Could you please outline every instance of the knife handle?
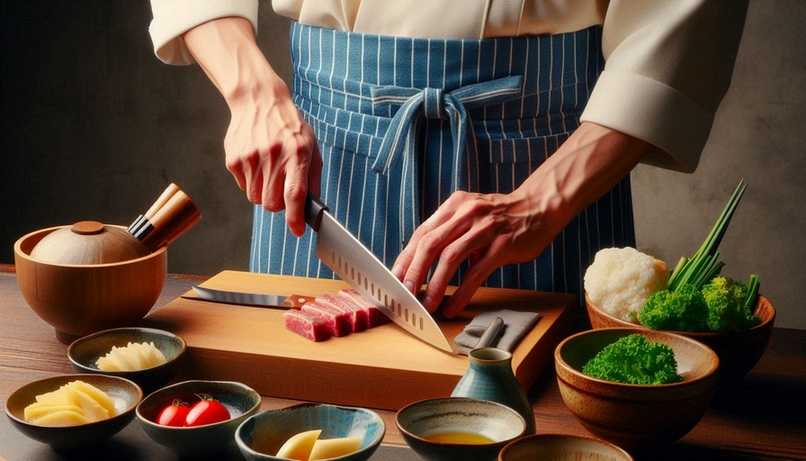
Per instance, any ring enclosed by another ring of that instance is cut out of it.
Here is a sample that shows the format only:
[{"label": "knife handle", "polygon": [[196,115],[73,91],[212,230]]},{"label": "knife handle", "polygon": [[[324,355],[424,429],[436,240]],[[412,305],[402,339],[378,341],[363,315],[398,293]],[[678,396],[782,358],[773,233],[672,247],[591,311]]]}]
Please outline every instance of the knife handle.
[{"label": "knife handle", "polygon": [[295,294],[293,294],[288,296],[285,300],[280,303],[282,307],[285,307],[293,309],[300,309],[305,303],[315,301],[316,297],[312,296],[306,296]]},{"label": "knife handle", "polygon": [[323,213],[328,210],[327,206],[317,198],[309,193],[307,196],[305,210],[306,222],[314,231],[318,232],[319,227]]}]

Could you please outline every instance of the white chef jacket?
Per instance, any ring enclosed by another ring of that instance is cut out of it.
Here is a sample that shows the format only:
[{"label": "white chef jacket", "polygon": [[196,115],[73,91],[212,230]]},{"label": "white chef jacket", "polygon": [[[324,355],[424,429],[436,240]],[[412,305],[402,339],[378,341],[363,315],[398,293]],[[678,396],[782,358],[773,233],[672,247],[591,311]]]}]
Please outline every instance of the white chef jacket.
[{"label": "white chef jacket", "polygon": [[[644,158],[645,163],[686,172],[693,172],[709,135],[717,108],[729,86],[747,7],[746,0],[341,0],[272,0],[272,6],[276,12],[305,24],[355,32],[412,37],[477,39],[493,37],[572,32],[596,25],[603,26],[603,53],[607,63],[580,118],[639,138],[652,144],[656,149]],[[190,65],[195,61],[182,40],[182,34],[200,24],[222,17],[241,17],[249,20],[257,34],[258,0],[151,0],[153,17],[149,28],[156,55],[167,64]]]}]

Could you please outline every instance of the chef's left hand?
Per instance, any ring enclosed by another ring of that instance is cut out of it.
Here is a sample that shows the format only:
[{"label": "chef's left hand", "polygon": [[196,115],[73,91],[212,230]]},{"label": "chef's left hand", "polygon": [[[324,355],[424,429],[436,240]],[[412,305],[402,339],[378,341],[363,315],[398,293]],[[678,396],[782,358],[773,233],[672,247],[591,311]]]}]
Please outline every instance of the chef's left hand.
[{"label": "chef's left hand", "polygon": [[561,147],[533,172],[520,187],[510,194],[486,194],[455,192],[439,207],[435,213],[419,226],[393,266],[393,273],[416,295],[436,261],[436,266],[426,289],[423,306],[433,313],[442,301],[450,280],[464,261],[469,259],[470,265],[460,285],[443,307],[443,315],[450,318],[461,312],[487,277],[500,266],[534,260],[579,212],[609,191],[639,163],[651,146],[647,143],[618,131],[590,122],[583,122]]},{"label": "chef's left hand", "polygon": [[457,271],[461,263],[469,259],[470,265],[460,285],[442,309],[442,314],[449,318],[458,314],[467,304],[475,292],[492,272],[502,265],[533,260],[548,246],[555,231],[549,228],[542,214],[530,212],[529,198],[516,191],[508,195],[455,192],[415,232],[393,267],[393,273],[403,280],[408,289],[416,294],[415,287],[421,287],[435,261],[436,267],[426,289],[423,305],[430,312],[434,312],[442,301],[450,280]]}]

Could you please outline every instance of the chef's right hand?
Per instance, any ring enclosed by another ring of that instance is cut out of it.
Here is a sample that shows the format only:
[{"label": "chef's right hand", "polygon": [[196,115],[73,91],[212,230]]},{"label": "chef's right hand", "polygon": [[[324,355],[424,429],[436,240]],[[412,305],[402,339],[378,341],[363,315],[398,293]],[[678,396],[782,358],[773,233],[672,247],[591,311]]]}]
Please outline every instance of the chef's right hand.
[{"label": "chef's right hand", "polygon": [[319,197],[322,162],[311,127],[305,122],[293,102],[287,86],[272,68],[256,43],[252,27],[248,20],[237,17],[224,17],[207,22],[193,28],[182,36],[187,48],[225,99],[231,111],[231,120],[224,142],[226,166],[250,201],[274,212],[285,209],[287,224],[294,235],[301,236],[305,231],[305,205],[308,193]]},{"label": "chef's right hand", "polygon": [[303,119],[290,97],[287,87],[281,82],[282,87],[277,90],[278,94],[267,97],[260,95],[243,95],[238,102],[230,103],[232,117],[224,142],[227,169],[231,172],[240,188],[245,191],[250,203],[261,204],[267,210],[275,212],[285,209],[287,225],[294,235],[301,236],[305,231],[305,203],[308,192],[319,197],[322,162],[312,129]]}]

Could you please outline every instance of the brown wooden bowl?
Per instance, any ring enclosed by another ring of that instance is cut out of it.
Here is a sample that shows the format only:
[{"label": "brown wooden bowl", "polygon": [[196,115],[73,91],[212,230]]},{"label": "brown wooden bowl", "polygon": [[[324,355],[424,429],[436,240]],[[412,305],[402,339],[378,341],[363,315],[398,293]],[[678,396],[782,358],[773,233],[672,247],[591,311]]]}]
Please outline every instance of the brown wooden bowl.
[{"label": "brown wooden bowl", "polygon": [[[757,363],[766,349],[772,330],[776,314],[775,308],[766,297],[759,295],[755,313],[762,319],[762,323],[753,328],[744,331],[727,333],[709,332],[695,332],[673,331],[672,332],[700,341],[716,352],[720,359],[720,383],[725,384],[739,379],[749,372]],[[592,328],[610,328],[617,327],[647,329],[644,326],[619,319],[607,313],[589,299],[586,294],[586,304],[588,314]]]},{"label": "brown wooden bowl", "polygon": [[153,306],[161,293],[167,277],[167,251],[165,247],[141,257],[113,263],[97,264],[64,264],[43,262],[31,256],[32,249],[50,233],[67,226],[59,226],[31,232],[15,242],[14,250],[18,285],[25,300],[40,318],[55,328],[58,340],[67,345],[79,337],[110,328],[131,325],[144,317]]},{"label": "brown wooden bowl", "polygon": [[[593,434],[626,449],[641,447],[651,444],[675,441],[690,431],[699,421],[710,405],[718,380],[719,359],[711,349],[699,342],[683,336],[668,332],[637,328],[605,328],[584,331],[571,336],[560,343],[555,350],[555,367],[560,391],[564,402],[583,426]],[[650,341],[666,344],[673,349],[683,381],[677,383],[657,385],[639,385],[612,382],[591,377],[582,373],[583,366],[606,346],[623,337],[635,333],[642,334]]]}]

